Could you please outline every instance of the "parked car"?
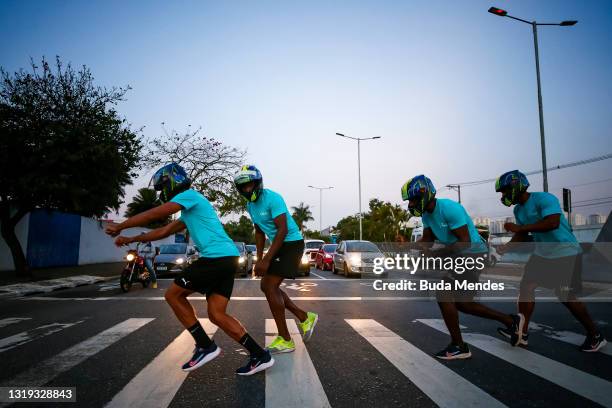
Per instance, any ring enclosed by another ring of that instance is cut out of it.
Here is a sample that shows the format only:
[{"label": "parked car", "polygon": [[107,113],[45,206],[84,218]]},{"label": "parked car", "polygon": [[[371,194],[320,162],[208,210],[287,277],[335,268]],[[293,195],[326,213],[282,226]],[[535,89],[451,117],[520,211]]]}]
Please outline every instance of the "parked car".
[{"label": "parked car", "polygon": [[313,265],[315,264],[316,255],[318,251],[325,243],[323,240],[306,239],[305,241],[304,239],[305,247],[305,253],[307,256],[310,264]]},{"label": "parked car", "polygon": [[249,254],[250,252],[252,259],[252,260],[254,264],[257,260],[257,256],[256,245],[252,244],[247,244],[246,247]]},{"label": "parked car", "polygon": [[234,243],[240,254],[238,267],[236,272],[239,276],[244,277],[248,276],[251,272],[253,267],[253,257],[249,252],[244,242],[234,242]]},{"label": "parked car", "polygon": [[384,257],[384,255],[376,245],[369,241],[359,240],[347,240],[341,242],[334,253],[333,258],[332,271],[335,273],[340,273],[347,277],[354,276],[362,277],[365,275],[371,275],[374,277],[382,277],[387,276],[387,272],[380,274],[373,274],[374,259],[380,257]]},{"label": "parked car", "polygon": [[311,265],[310,264],[309,255],[305,252],[304,252],[301,259],[299,269],[299,273],[303,276],[309,276],[310,274],[310,269]]},{"label": "parked car", "polygon": [[159,250],[159,254],[155,256],[154,263],[156,274],[173,273],[179,273],[183,271],[187,265],[191,264],[198,256],[197,252],[194,247],[190,246],[186,243],[177,243],[173,244],[168,244],[160,245]]},{"label": "parked car", "polygon": [[315,263],[315,268],[323,270],[332,270],[333,259],[333,255],[338,247],[338,244],[324,244],[319,250],[316,254]]}]

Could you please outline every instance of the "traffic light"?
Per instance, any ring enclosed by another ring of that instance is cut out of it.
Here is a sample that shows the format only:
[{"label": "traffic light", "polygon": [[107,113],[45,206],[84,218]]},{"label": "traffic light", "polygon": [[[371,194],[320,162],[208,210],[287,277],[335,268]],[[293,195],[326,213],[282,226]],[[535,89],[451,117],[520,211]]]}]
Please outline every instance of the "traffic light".
[{"label": "traffic light", "polygon": [[563,189],[563,210],[568,213],[571,212],[571,207],[572,209],[571,202],[571,190],[564,188]]},{"label": "traffic light", "polygon": [[499,8],[494,7],[490,7],[488,11],[489,12],[496,15],[501,16],[505,16],[507,15],[507,11],[504,10]]}]

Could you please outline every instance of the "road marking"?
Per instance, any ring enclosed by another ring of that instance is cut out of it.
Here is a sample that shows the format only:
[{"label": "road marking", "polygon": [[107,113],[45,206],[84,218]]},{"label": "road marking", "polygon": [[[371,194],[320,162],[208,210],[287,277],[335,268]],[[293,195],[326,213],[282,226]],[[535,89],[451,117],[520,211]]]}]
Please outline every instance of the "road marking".
[{"label": "road marking", "polygon": [[10,325],[13,324],[19,323],[27,320],[31,320],[33,318],[25,317],[10,317],[12,318],[8,318],[2,319],[0,321],[0,328],[2,328]]},{"label": "road marking", "polygon": [[[15,376],[0,383],[0,387],[21,386],[38,387],[47,383],[60,374],[72,368],[126,336],[154,320],[154,318],[130,318],[71,347],[58,354],[39,363]],[[9,404],[7,403],[0,403],[0,408]]]},{"label": "road marking", "polygon": [[4,338],[0,339],[0,353],[14,348],[32,341],[49,335],[83,322],[83,320],[71,323],[53,323],[45,325]]},{"label": "road marking", "polygon": [[281,287],[287,289],[303,292],[308,292],[312,290],[310,289],[319,285],[317,283],[309,282],[299,283],[301,282],[293,282],[288,284],[284,282],[282,284],[281,282]]},{"label": "road marking", "polygon": [[326,278],[314,272],[310,272],[311,274],[320,278],[321,279],[326,280],[329,278]]},{"label": "road marking", "polygon": [[[193,347],[193,339],[187,329],[180,334],[154,359],[131,380],[106,406],[110,408],[135,407],[165,407],[169,405],[189,373],[180,369],[181,365],[189,358],[187,355]],[[212,338],[218,328],[207,319],[199,319],[206,333]]]},{"label": "road marking", "polygon": [[[578,346],[582,345],[585,339],[585,335],[567,331],[558,331],[551,327],[533,322],[530,322],[529,327],[530,331],[534,331],[544,336],[552,339],[557,340],[570,344]],[[601,353],[612,356],[612,350],[610,346],[606,346],[599,350],[600,354]]]},{"label": "road marking", "polygon": [[[274,355],[275,365],[270,369],[265,371],[266,376],[265,389],[265,407],[286,407],[290,406],[309,407],[318,407],[322,408],[331,406],[329,402],[312,361],[302,339],[296,323],[293,319],[287,319],[287,325],[290,333],[295,343],[295,352]],[[266,319],[265,324],[266,333],[273,336],[266,336],[266,344],[268,344],[275,338],[278,331],[274,319]]]},{"label": "road marking", "polygon": [[[558,385],[586,398],[605,406],[612,406],[612,382],[608,381],[535,353],[519,347],[511,347],[507,342],[486,335],[475,333],[462,333],[463,338],[466,342],[492,355],[520,368]],[[416,320],[443,333],[448,333],[443,321],[439,319],[418,319]]]},{"label": "road marking", "polygon": [[459,375],[376,321],[371,319],[344,319],[358,333],[363,337],[379,352],[436,404],[443,407],[472,407],[476,406],[491,407],[506,407],[501,402]]}]

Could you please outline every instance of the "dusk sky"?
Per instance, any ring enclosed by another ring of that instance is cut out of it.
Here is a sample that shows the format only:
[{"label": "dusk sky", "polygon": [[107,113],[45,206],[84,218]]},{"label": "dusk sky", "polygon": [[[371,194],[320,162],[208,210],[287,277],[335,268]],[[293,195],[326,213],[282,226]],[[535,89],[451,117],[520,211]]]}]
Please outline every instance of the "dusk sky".
[{"label": "dusk sky", "polygon": [[[205,135],[248,151],[247,161],[261,168],[266,186],[283,194],[290,207],[302,201],[310,205],[315,217],[309,228],[318,228],[319,194],[306,185],[335,186],[324,194],[324,225],[335,224],[339,219],[357,211],[357,144],[334,135],[336,131],[357,137],[383,137],[362,143],[362,176],[364,209],[372,197],[401,204],[400,187],[411,176],[425,172],[441,190],[438,196],[456,198],[456,192],[441,189],[445,184],[492,178],[516,168],[526,171],[541,169],[535,67],[531,26],[486,12],[490,6],[502,7],[517,17],[545,22],[580,21],[575,27],[540,27],[539,36],[545,125],[549,167],[612,152],[612,1],[549,1],[373,1],[249,2],[1,1],[0,6],[0,65],[9,72],[28,67],[30,57],[52,59],[57,55],[76,66],[88,65],[100,85],[133,87],[118,110],[136,128],[145,126],[144,135],[150,138],[164,135],[160,123],[178,131],[202,125]],[[572,187],[574,202],[612,197],[612,159],[549,173],[550,191],[560,196],[561,187]],[[462,189],[463,201],[472,216],[504,217],[512,211],[501,205],[492,184]],[[612,204],[576,208],[576,212],[608,214]],[[149,183],[150,171],[127,189],[127,203],[137,189]],[[541,176],[530,176],[533,191],[542,190]]]}]

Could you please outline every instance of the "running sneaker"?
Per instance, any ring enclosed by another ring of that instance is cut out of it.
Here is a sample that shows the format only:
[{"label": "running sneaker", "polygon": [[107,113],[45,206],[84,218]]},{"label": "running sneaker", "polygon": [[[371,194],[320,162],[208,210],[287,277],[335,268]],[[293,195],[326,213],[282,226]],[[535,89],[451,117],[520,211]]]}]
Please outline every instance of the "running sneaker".
[{"label": "running sneaker", "polygon": [[584,352],[597,352],[607,344],[606,340],[600,332],[595,336],[587,336],[584,342],[580,347],[580,350]]},{"label": "running sneaker", "polygon": [[152,288],[155,289],[159,288],[158,287],[158,286],[157,282],[153,282],[152,284]]},{"label": "running sneaker", "polygon": [[248,361],[246,365],[237,369],[236,372],[237,375],[248,376],[252,375],[258,372],[266,369],[274,365],[274,360],[271,355],[269,351],[265,351],[263,355],[256,357],[251,356]]},{"label": "running sneaker", "polygon": [[302,337],[304,342],[307,342],[311,337],[314,331],[314,329],[318,321],[318,314],[311,312],[307,312],[307,318],[304,322],[298,323],[302,331]]},{"label": "running sneaker", "polygon": [[200,347],[196,345],[193,354],[192,358],[182,366],[182,370],[188,372],[192,371],[196,369],[209,362],[215,358],[221,353],[221,349],[213,342],[209,347],[205,348]]},{"label": "running sneaker", "polygon": [[[509,340],[511,339],[511,328],[501,328],[501,327],[497,329],[497,332],[504,337]],[[523,333],[521,338],[519,342],[519,345],[524,346],[528,346],[528,340],[529,334],[525,333]]]},{"label": "running sneaker", "polygon": [[451,343],[443,350],[434,355],[436,357],[445,360],[466,359],[471,357],[471,353],[467,344],[465,342],[461,345],[456,345]]},{"label": "running sneaker", "polygon": [[277,336],[266,348],[269,352],[273,354],[293,352],[295,349],[295,344],[293,340],[288,340],[290,341],[285,340],[282,336]]},{"label": "running sneaker", "polygon": [[523,330],[525,322],[525,318],[522,313],[518,313],[510,315],[513,321],[512,325],[509,329],[510,335],[510,343],[513,347],[519,345],[521,338],[520,334],[523,333]]}]

